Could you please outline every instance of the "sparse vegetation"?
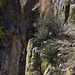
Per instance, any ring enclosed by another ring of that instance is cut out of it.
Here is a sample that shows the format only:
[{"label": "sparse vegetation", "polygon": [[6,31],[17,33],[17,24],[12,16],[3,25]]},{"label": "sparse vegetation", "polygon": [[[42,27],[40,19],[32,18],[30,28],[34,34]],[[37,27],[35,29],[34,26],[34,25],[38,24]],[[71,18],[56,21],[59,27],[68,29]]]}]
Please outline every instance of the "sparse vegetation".
[{"label": "sparse vegetation", "polygon": [[60,19],[58,18],[60,17],[55,16],[52,14],[48,13],[46,16],[46,19],[42,18],[38,19],[40,26],[48,29],[49,31],[49,33],[50,31],[52,35],[57,36],[59,32],[60,34],[63,30],[63,25]]},{"label": "sparse vegetation", "polygon": [[47,40],[49,33],[48,29],[47,31],[44,27],[37,30],[39,31],[35,34],[34,33],[35,39],[34,37],[34,42],[39,43],[40,43],[45,40]]},{"label": "sparse vegetation", "polygon": [[55,57],[57,50],[55,48],[54,43],[52,46],[51,43],[50,43],[45,47],[43,48],[42,52],[43,56],[42,57],[48,60],[48,62],[52,63],[56,61],[56,57]]},{"label": "sparse vegetation", "polygon": [[[47,14],[46,18],[47,19],[41,18],[38,20],[40,25],[40,28],[39,28],[37,33],[34,34],[35,38],[34,37],[34,42],[38,43],[41,47],[41,49],[44,49],[42,50],[43,58],[45,58],[51,63],[56,62],[56,58],[57,60],[56,56],[57,48],[56,49],[54,45],[51,45],[51,41],[50,43],[45,46],[47,47],[43,47],[41,43],[43,42],[41,41],[45,41],[50,38],[47,37],[52,36],[56,36],[61,32],[63,31],[63,27],[59,18],[50,14]],[[48,34],[51,33],[50,35]]]}]

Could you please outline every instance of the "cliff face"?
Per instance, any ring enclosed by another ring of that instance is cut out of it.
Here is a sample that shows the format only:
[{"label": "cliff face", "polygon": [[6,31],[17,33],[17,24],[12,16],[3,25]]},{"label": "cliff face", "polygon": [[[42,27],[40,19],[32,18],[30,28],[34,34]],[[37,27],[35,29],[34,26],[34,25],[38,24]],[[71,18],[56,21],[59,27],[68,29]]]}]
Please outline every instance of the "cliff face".
[{"label": "cliff face", "polygon": [[[75,24],[74,18],[75,19],[74,17],[75,13],[74,14],[75,8],[74,6],[75,2],[74,0],[41,0],[41,14],[51,12],[52,14],[53,12],[55,16],[56,15],[60,17],[60,19],[64,21],[65,23],[68,19],[68,21],[70,24]],[[72,12],[72,10],[73,10],[73,11]]]},{"label": "cliff face", "polygon": [[[18,74],[19,66],[20,57],[21,57],[22,44],[21,39],[22,41],[20,33],[20,25],[19,27],[20,21],[20,4],[18,0],[14,1],[16,0],[11,0],[7,1],[5,16],[5,24],[6,24],[5,28],[6,32],[5,31],[6,34],[5,35],[6,39],[4,40],[5,50],[5,54],[6,58],[3,71],[3,75],[7,74],[8,75],[17,75]],[[16,73],[15,71],[16,69]]]},{"label": "cliff face", "polygon": [[[25,73],[25,69],[26,57],[27,51],[26,51],[28,40],[34,36],[31,34],[35,32],[34,25],[34,23],[36,28],[36,26],[37,18],[40,17],[44,16],[48,13],[51,13],[60,17],[63,22],[68,22],[70,24],[74,25],[75,23],[75,0],[10,0],[5,3],[8,5],[4,6],[5,8],[2,7],[4,9],[5,13],[2,14],[4,18],[4,19],[0,20],[0,21],[2,25],[3,21],[6,23],[4,23],[5,27],[4,25],[6,32],[5,30],[6,35],[5,33],[5,39],[3,41],[4,45],[2,45],[3,47],[3,51],[1,56],[0,59],[0,69],[2,74],[3,72],[3,75],[24,75]],[[39,6],[37,6],[35,10],[31,10],[36,6],[37,3],[38,5],[38,1],[40,3]],[[0,34],[3,35],[2,31],[0,31]],[[2,6],[0,2],[0,9],[1,8],[1,7]],[[0,1],[4,1],[5,0],[0,0]],[[1,15],[0,15],[0,19],[1,19]],[[1,9],[0,10],[1,11],[3,10]],[[0,48],[1,49],[2,51],[2,48]],[[2,63],[4,64],[1,64]],[[1,14],[1,12],[0,13]]]},{"label": "cliff face", "polygon": [[[28,0],[26,4],[25,0],[22,1],[22,0],[21,1],[17,0],[10,0],[6,2],[8,3],[7,4],[5,8],[6,8],[5,11],[4,17],[5,19],[4,18],[5,22],[5,33],[6,33],[4,37],[6,38],[4,39],[3,40],[3,44],[4,44],[3,48],[5,45],[5,49],[4,53],[5,55],[3,58],[3,54],[1,57],[2,58],[4,59],[1,59],[0,61],[1,75],[3,74],[4,75],[19,75],[17,74],[22,75],[26,74],[25,73],[25,65],[26,49],[27,43],[29,38],[32,38],[32,34],[34,31],[34,29],[33,24],[35,20],[36,22],[37,13],[32,11],[31,10],[38,1],[39,0]],[[4,63],[2,67],[1,65],[2,65],[1,63]]]}]

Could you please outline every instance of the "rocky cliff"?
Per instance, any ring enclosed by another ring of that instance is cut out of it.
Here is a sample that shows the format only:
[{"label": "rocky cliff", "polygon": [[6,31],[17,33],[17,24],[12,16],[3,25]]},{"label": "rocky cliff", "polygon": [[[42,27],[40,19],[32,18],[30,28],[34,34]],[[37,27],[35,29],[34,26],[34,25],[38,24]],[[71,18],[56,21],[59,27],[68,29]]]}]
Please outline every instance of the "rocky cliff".
[{"label": "rocky cliff", "polygon": [[[75,24],[74,17],[74,13],[75,15],[74,10],[75,12],[75,6],[74,8],[75,1],[73,0],[41,0],[41,14],[44,13],[48,13],[49,12],[53,13],[58,16],[65,22],[67,21],[71,24]],[[73,19],[72,20],[72,18],[73,18]]]},{"label": "rocky cliff", "polygon": [[[37,18],[45,16],[43,17],[45,17],[47,13],[51,13],[55,15],[60,17],[60,18],[63,22],[64,23],[68,23],[70,25],[75,25],[75,0],[11,0],[7,1],[3,0],[0,0],[0,37],[1,41],[0,42],[1,42],[0,49],[0,69],[1,73],[0,75],[25,75],[25,71],[30,70],[31,73],[32,71],[32,75],[34,74],[35,75],[35,74],[39,75],[43,74],[44,71],[47,67],[47,63],[45,60],[44,63],[46,63],[46,65],[42,67],[45,67],[44,70],[43,69],[41,73],[41,65],[38,64],[42,64],[40,63],[42,62],[38,62],[37,63],[33,60],[35,59],[37,61],[36,59],[38,56],[38,61],[41,60],[40,56],[39,56],[39,52],[38,52],[33,51],[32,53],[31,50],[29,53],[27,47],[28,40],[32,38],[33,37],[33,33],[36,31],[37,23]],[[35,63],[30,66],[32,67],[30,68],[31,67],[27,67],[28,62],[30,62],[30,65],[32,61]],[[32,56],[28,61],[26,60],[30,57],[30,53],[32,54]],[[30,59],[31,61],[31,62],[29,61]],[[32,65],[33,65],[35,66],[33,67]],[[27,58],[26,56],[27,54]],[[36,57],[34,57],[35,55]],[[40,65],[38,66],[36,65]],[[34,70],[35,68],[35,72]],[[28,71],[27,74],[28,75]]]}]

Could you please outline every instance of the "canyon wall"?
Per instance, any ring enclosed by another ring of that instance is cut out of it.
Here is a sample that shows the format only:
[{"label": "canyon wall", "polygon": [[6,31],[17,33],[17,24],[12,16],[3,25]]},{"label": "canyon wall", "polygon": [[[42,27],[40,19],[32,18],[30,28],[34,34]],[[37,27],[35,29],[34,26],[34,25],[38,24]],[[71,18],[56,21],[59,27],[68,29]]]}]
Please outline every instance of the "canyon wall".
[{"label": "canyon wall", "polygon": [[41,16],[43,13],[47,13],[50,12],[54,14],[55,15],[59,16],[60,19],[64,21],[62,22],[68,22],[70,24],[75,24],[75,17],[74,19],[75,15],[74,17],[75,13],[75,1],[73,0],[41,0]]},{"label": "canyon wall", "polygon": [[[0,41],[1,43],[1,45],[3,40],[3,43],[2,48],[3,46],[3,51],[1,47],[0,45],[0,49],[2,53],[2,54],[0,58],[0,65],[1,75],[2,75],[3,72],[3,75],[24,75],[25,73],[25,67],[26,59],[27,49],[26,51],[28,40],[33,37],[33,33],[35,32],[35,29],[37,25],[37,18],[47,14],[47,13],[51,13],[60,17],[60,18],[64,23],[67,22],[69,24],[74,25],[75,23],[75,0],[9,0],[9,1],[7,0],[6,4],[3,9],[5,10],[5,13],[3,14],[2,15],[4,15],[4,21],[3,19],[1,20],[0,21],[1,22],[0,25],[1,25],[0,28],[2,25],[1,26],[2,22],[4,25],[5,30],[5,34],[4,39],[0,38],[1,39],[3,39]],[[0,32],[0,37],[4,34],[1,30]],[[34,8],[36,7],[36,9],[35,10],[31,10]],[[0,9],[2,5],[1,4],[0,2]],[[0,20],[1,19],[1,14],[0,16]],[[37,4],[40,3],[39,5]],[[5,22],[4,24],[3,21]],[[35,28],[34,26],[35,23]],[[3,0],[0,0],[1,1]]]}]

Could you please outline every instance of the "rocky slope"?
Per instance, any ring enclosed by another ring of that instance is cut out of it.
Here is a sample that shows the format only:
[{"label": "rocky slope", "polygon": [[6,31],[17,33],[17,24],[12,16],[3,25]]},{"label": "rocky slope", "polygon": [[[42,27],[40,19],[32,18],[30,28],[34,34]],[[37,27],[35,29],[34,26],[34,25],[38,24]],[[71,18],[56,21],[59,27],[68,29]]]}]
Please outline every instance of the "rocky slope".
[{"label": "rocky slope", "polygon": [[[50,40],[52,43],[56,43],[54,44],[59,45],[57,57],[57,61],[56,65],[58,66],[54,67],[56,66],[51,66],[50,62],[49,64],[48,62],[45,58],[41,57],[41,48],[36,46],[35,45],[33,41],[35,40],[31,39],[30,39],[28,43],[27,50],[26,65],[25,75],[58,75],[56,74],[61,75],[69,75],[70,72],[70,75],[74,75],[75,73],[75,54],[74,56],[75,52],[75,26],[68,26],[64,27],[67,28],[65,32],[63,33],[67,35],[65,36],[66,35],[62,35],[60,39],[59,38],[49,39],[43,42],[46,42],[43,44],[47,44]],[[61,71],[61,74],[58,73]]]}]

